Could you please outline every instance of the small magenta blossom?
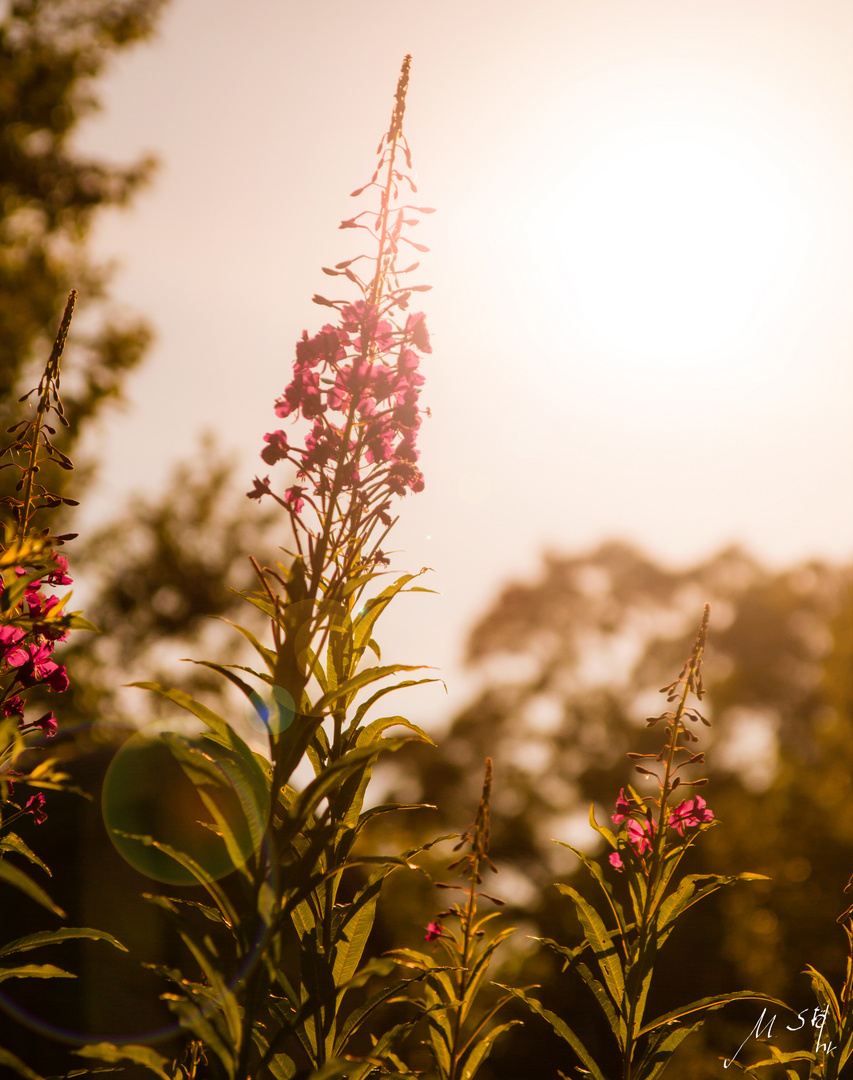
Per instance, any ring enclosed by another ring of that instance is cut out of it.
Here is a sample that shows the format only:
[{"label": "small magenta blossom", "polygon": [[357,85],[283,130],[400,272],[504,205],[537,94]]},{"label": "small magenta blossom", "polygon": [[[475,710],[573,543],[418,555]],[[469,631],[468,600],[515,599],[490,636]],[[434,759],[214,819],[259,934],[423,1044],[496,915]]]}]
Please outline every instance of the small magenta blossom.
[{"label": "small magenta blossom", "polygon": [[638,855],[642,855],[647,851],[651,851],[651,838],[654,834],[656,827],[654,820],[637,821],[630,819],[626,827],[629,842]]},{"label": "small magenta blossom", "polygon": [[47,815],[43,808],[45,800],[44,794],[41,791],[27,799],[25,810],[33,816],[36,824],[43,824],[47,819]]},{"label": "small magenta blossom", "polygon": [[628,800],[625,796],[624,788],[620,788],[620,793],[616,801],[616,812],[612,816],[612,820],[617,824],[621,824],[630,813],[630,804]]},{"label": "small magenta blossom", "polygon": [[624,868],[624,864],[619,853],[614,851],[609,855],[609,862],[617,871],[622,872]]},{"label": "small magenta blossom", "polygon": [[713,812],[707,808],[705,801],[700,795],[681,803],[669,817],[667,824],[683,836],[685,827],[691,828],[712,821],[714,817]]},{"label": "small magenta blossom", "polygon": [[426,929],[425,940],[428,941],[434,941],[442,936],[442,926],[439,920],[429,923]]},{"label": "small magenta blossom", "polygon": [[58,728],[58,723],[51,711],[42,715],[39,719],[25,724],[21,724],[21,731],[31,731],[36,728],[40,729],[47,738],[51,738],[55,735]]}]

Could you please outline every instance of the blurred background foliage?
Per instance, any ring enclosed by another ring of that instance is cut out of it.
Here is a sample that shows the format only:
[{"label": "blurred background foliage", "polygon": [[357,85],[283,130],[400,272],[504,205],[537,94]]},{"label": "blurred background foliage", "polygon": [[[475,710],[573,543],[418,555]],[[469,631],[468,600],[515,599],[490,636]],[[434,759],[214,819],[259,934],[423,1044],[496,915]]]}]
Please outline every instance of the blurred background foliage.
[{"label": "blurred background foliage", "polygon": [[[491,854],[502,873],[489,888],[507,900],[506,917],[524,929],[510,963],[514,979],[542,984],[541,998],[560,1015],[589,1015],[588,1040],[606,1039],[580,981],[561,975],[551,957],[533,949],[525,933],[577,944],[582,936],[571,905],[551,886],[556,879],[590,888],[572,853],[551,843],[553,838],[596,851],[596,836],[587,826],[590,804],[605,823],[621,786],[645,787],[625,754],[659,750],[662,735],[643,721],[664,709],[658,689],[678,675],[707,601],[711,603],[711,628],[705,666],[706,713],[714,726],[699,729],[697,749],[708,750],[704,795],[719,824],[702,840],[685,872],[761,872],[772,880],[722,891],[696,907],[675,934],[659,967],[656,1002],[662,1012],[693,996],[750,988],[782,998],[796,1010],[814,1006],[803,970],[810,963],[839,984],[845,966],[845,938],[835,921],[850,903],[843,891],[853,871],[853,569],[812,561],[784,570],[769,570],[735,546],[683,571],[662,567],[625,543],[611,542],[583,555],[546,555],[536,581],[508,585],[469,635],[468,662],[480,672],[481,690],[438,740],[438,750],[410,746],[392,794],[406,801],[425,800],[438,806],[427,828],[437,831],[465,820],[474,776],[487,753],[495,760]],[[671,1069],[673,1077],[718,1077],[720,1055],[732,1054],[753,1026],[761,1009],[746,1004],[714,1015],[703,1033],[686,1041]],[[489,1064],[489,1076],[525,1076],[524,1062],[541,1062],[542,1076],[568,1065],[544,1023],[532,1020],[508,1033]],[[425,919],[438,901],[417,891]],[[392,939],[407,932],[408,916],[387,932]],[[386,912],[406,910],[400,898]]]},{"label": "blurred background foliage", "polygon": [[[621,541],[582,554],[546,554],[536,577],[508,585],[471,630],[466,656],[481,689],[428,748],[412,744],[377,771],[381,797],[435,804],[437,810],[381,817],[369,841],[379,850],[399,850],[448,830],[462,831],[474,815],[485,756],[494,758],[492,853],[501,875],[486,887],[506,899],[505,918],[520,928],[503,951],[499,981],[540,985],[544,1004],[565,1016],[582,1016],[586,1044],[606,1039],[584,990],[528,938],[535,934],[574,944],[581,935],[570,905],[552,886],[576,878],[574,858],[551,839],[592,847],[589,806],[605,821],[623,784],[642,786],[625,753],[657,749],[660,737],[642,721],[662,709],[657,689],[676,677],[708,600],[713,608],[705,675],[712,728],[699,731],[711,781],[704,793],[718,820],[686,870],[763,872],[772,880],[715,894],[673,937],[655,990],[661,1011],[690,996],[748,987],[781,997],[797,1010],[814,1006],[802,968],[810,962],[838,983],[844,966],[844,937],[835,920],[848,904],[843,891],[853,868],[853,567],[814,562],[771,570],[734,546],[686,570],[667,568]],[[246,556],[275,559],[270,520],[246,501],[222,455],[210,441],[176,472],[160,500],[133,500],[99,536],[76,540],[67,554],[89,590],[86,614],[104,633],[78,636],[64,650],[72,687],[55,705],[64,729],[55,741],[92,802],[62,794],[49,803],[49,820],[26,837],[54,871],[53,892],[73,923],[110,930],[131,947],[129,958],[105,957],[81,944],[76,985],[16,990],[17,1000],[56,1026],[103,1034],[155,1028],[165,1020],[140,961],[169,962],[178,947],[154,909],[139,897],[152,884],[118,859],[103,830],[97,794],[118,733],[155,717],[152,704],[120,690],[133,677],[179,681],[228,716],[221,686],[200,667],[174,664],[183,655],[234,662],[236,637],[215,616],[250,619],[235,591],[252,585]],[[12,422],[18,396],[36,382],[70,287],[81,293],[62,380],[71,427],[60,447],[69,453],[106,407],[120,402],[125,378],[142,360],[152,332],[143,320],[111,310],[106,269],[91,262],[86,239],[98,211],[126,204],[153,173],[149,158],[124,167],[81,159],[73,151],[73,128],[98,104],[94,84],[115,55],[154,33],[163,0],[27,0],[9,5],[0,28],[0,422]],[[423,929],[446,902],[421,875],[392,875],[371,945],[375,952],[423,944]],[[481,1074],[486,1080],[550,1075],[573,1064],[542,1022],[528,1016],[501,1041]],[[758,1010],[745,1006],[715,1015],[704,1033],[685,1042],[668,1075],[696,1080],[719,1075],[719,1055],[731,1054],[756,1022]],[[68,1047],[9,1019],[8,1045],[45,1072],[71,1068]],[[5,932],[12,936],[43,925],[25,898],[0,896]],[[95,463],[84,462],[67,494],[81,498]],[[430,867],[444,876],[438,855]]]}]

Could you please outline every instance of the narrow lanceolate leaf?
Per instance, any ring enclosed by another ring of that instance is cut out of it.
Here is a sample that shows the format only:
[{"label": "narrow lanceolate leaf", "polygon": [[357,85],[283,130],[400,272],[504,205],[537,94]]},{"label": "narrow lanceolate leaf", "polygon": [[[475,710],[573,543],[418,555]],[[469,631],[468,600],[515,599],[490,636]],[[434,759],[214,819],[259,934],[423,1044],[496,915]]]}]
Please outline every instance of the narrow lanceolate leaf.
[{"label": "narrow lanceolate leaf", "polygon": [[638,1080],[655,1080],[662,1075],[669,1063],[671,1056],[688,1035],[702,1027],[703,1019],[691,1025],[680,1025],[673,1030],[662,1029],[654,1033],[651,1037],[650,1042],[634,1074]]},{"label": "narrow lanceolate leaf", "polygon": [[166,1069],[169,1064],[168,1060],[148,1046],[126,1044],[119,1047],[113,1044],[102,1042],[97,1044],[86,1045],[72,1052],[82,1057],[113,1063],[124,1061],[130,1061],[146,1068],[163,1080],[173,1080]]},{"label": "narrow lanceolate leaf", "polygon": [[52,978],[56,977],[71,978],[76,978],[75,975],[50,964],[39,965],[31,964],[12,968],[0,968],[0,983],[10,978]]},{"label": "narrow lanceolate leaf", "polygon": [[220,617],[221,620],[236,629],[245,639],[249,641],[258,653],[263,659],[271,675],[275,672],[276,653],[272,650],[264,646],[252,632],[238,624],[224,617]]},{"label": "narrow lanceolate leaf", "polygon": [[567,843],[560,841],[553,841],[569,849],[579,858],[591,875],[597,882],[604,893],[611,911],[613,912],[622,935],[626,935],[626,921],[622,907],[616,898],[611,885],[607,880],[599,863],[595,860],[589,858],[582,850],[578,849]]},{"label": "narrow lanceolate leaf", "polygon": [[837,1029],[841,1024],[841,1010],[835,992],[825,977],[810,965],[806,966],[805,973],[810,976],[812,983],[812,988],[821,1005],[830,1005]]},{"label": "narrow lanceolate leaf", "polygon": [[257,757],[224,719],[183,691],[164,688],[161,684],[154,682],[138,682],[129,685],[150,690],[196,716],[206,724],[211,733],[207,737],[234,753],[243,764],[247,776],[251,778],[252,791],[261,792],[268,787],[267,776]]},{"label": "narrow lanceolate leaf", "polygon": [[16,866],[11,865],[6,859],[0,859],[0,879],[24,893],[48,910],[62,918],[66,917],[65,912],[54,903],[46,892],[25,873]]},{"label": "narrow lanceolate leaf", "polygon": [[601,969],[608,990],[616,1003],[622,1002],[624,994],[624,975],[617,947],[611,937],[619,931],[608,931],[597,911],[573,888],[564,884],[557,884],[558,890],[572,899],[575,904],[579,919]]},{"label": "narrow lanceolate leaf", "polygon": [[348,708],[357,692],[367,686],[379,680],[398,673],[425,669],[429,665],[413,665],[392,664],[370,667],[343,682],[337,687],[321,697],[315,706],[315,711],[333,711],[339,708]]},{"label": "narrow lanceolate leaf", "polygon": [[752,1000],[765,1002],[778,1006],[786,1011],[790,1011],[789,1006],[780,1000],[764,994],[748,991],[739,991],[726,994],[716,995],[700,999],[686,1006],[681,1007],[659,1017],[647,1024],[637,1032],[637,1039],[668,1024],[703,1011],[717,1009],[732,1001],[741,1000]]},{"label": "narrow lanceolate leaf", "polygon": [[376,597],[369,600],[364,604],[361,615],[355,619],[354,628],[353,642],[356,655],[360,658],[370,641],[375,624],[392,599],[411,581],[421,575],[405,574],[384,590]]},{"label": "narrow lanceolate leaf", "polygon": [[48,867],[28,846],[17,834],[11,833],[0,839],[0,852],[9,851],[14,851],[28,859],[30,862],[38,866],[51,877],[51,872]]},{"label": "narrow lanceolate leaf", "polygon": [[617,1008],[598,979],[597,980],[585,963],[576,962],[575,969],[581,976],[595,997],[607,1020],[620,1048],[624,1050],[626,1043],[627,1026],[620,1009],[617,1013]]},{"label": "narrow lanceolate leaf", "polygon": [[337,1056],[345,1051],[349,1041],[358,1031],[374,1010],[406,989],[412,980],[399,980],[384,988],[369,998],[365,1004],[357,1008],[347,1016],[333,1047],[333,1054]]},{"label": "narrow lanceolate leaf", "polygon": [[61,928],[54,931],[44,931],[31,934],[8,943],[0,948],[0,957],[24,951],[70,939],[82,939],[101,940],[105,941],[122,951],[128,951],[126,947],[111,935],[105,932],[87,928]]},{"label": "narrow lanceolate leaf", "polygon": [[153,847],[171,858],[190,873],[209,893],[215,900],[228,924],[232,926],[238,925],[239,921],[227,895],[201,866],[185,853],[178,851],[169,845],[153,839],[147,835],[129,833],[116,829],[110,830],[118,836],[137,841],[145,846]]},{"label": "narrow lanceolate leaf", "polygon": [[594,1080],[607,1080],[589,1052],[577,1036],[560,1017],[542,1006],[540,1002],[515,988],[496,983],[494,984],[511,993],[522,1001],[533,1011],[539,1014],[550,1024],[553,1029],[573,1050]]},{"label": "narrow lanceolate leaf", "polygon": [[27,1080],[43,1080],[42,1077],[28,1066],[19,1058],[11,1052],[0,1047],[0,1066],[5,1066],[12,1070],[15,1074]]},{"label": "narrow lanceolate leaf", "polygon": [[441,681],[435,678],[427,677],[422,679],[406,680],[381,688],[377,691],[357,708],[352,721],[348,729],[348,733],[358,728],[365,716],[380,699],[387,694],[410,687]]},{"label": "narrow lanceolate leaf", "polygon": [[480,1066],[490,1054],[496,1040],[506,1031],[512,1027],[524,1022],[520,1020],[513,1020],[497,1026],[478,1040],[469,1053],[465,1061],[461,1074],[460,1080],[472,1080]]}]

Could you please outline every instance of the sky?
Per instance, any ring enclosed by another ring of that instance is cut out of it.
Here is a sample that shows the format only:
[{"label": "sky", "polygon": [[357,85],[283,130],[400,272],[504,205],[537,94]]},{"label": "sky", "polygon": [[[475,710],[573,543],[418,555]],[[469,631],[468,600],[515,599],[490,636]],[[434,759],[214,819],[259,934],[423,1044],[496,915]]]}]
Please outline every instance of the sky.
[{"label": "sky", "polygon": [[128,380],[128,407],[102,424],[88,445],[105,463],[82,525],[104,522],[133,490],[155,495],[178,459],[198,453],[200,433],[211,430],[246,480],[269,471],[258,458],[265,433],[280,426],[272,405],[288,380],[296,339],[329,319],[310,299],[330,286],[321,269],[353,254],[337,223],[365,207],[347,195],[370,179],[404,54],[413,56],[405,126],[422,203],[437,209],[417,227],[430,252],[421,258],[422,300],[433,342],[423,399],[433,412],[419,436],[426,490],[402,502],[394,539],[400,571],[430,566],[437,595],[406,598],[388,615],[382,639],[392,659],[435,665],[449,689],[417,697],[412,718],[438,724],[468,692],[459,661],[466,632],[509,578],[534,579],[544,550],[574,552],[621,537],[670,564],[687,565],[735,541],[775,567],[811,556],[847,561],[853,548],[853,11],[848,0],[530,0],[522,5],[463,0],[298,3],[294,0],[170,0],[156,38],[119,57],[98,88],[104,107],[80,131],[79,150],[122,163],[152,151],[162,162],[156,178],[129,211],[109,212],[96,227],[95,253],[116,263],[115,300],[149,319],[158,337],[144,366]]}]

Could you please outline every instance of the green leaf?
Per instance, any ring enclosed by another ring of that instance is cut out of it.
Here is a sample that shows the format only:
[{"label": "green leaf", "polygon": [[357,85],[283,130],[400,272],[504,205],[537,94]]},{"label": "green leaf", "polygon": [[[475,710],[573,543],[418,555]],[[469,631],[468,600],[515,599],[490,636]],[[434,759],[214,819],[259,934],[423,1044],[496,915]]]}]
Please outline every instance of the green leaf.
[{"label": "green leaf", "polygon": [[355,973],[374,922],[376,905],[378,898],[378,893],[361,904],[349,905],[355,908],[352,914],[344,920],[339,939],[336,944],[333,974],[336,985],[348,981]]},{"label": "green leaf", "polygon": [[0,982],[10,978],[51,978],[55,977],[76,978],[74,974],[65,971],[51,964],[37,965],[31,964],[12,968],[0,968]]},{"label": "green leaf", "polygon": [[32,863],[39,866],[43,870],[50,876],[52,876],[48,867],[27,845],[17,834],[9,833],[0,840],[0,852],[7,851],[12,851],[22,855]]},{"label": "green leaf", "polygon": [[653,1034],[636,1070],[635,1074],[638,1080],[657,1080],[669,1064],[671,1056],[688,1035],[699,1029],[705,1021],[701,1020],[689,1026],[680,1026],[672,1030],[661,1029]]},{"label": "green leaf", "polygon": [[404,989],[414,980],[397,980],[388,986],[381,989],[363,1004],[348,1015],[334,1044],[333,1055],[341,1054],[345,1049],[350,1039],[354,1036],[374,1010]]},{"label": "green leaf", "polygon": [[206,1045],[206,1049],[213,1051],[221,1061],[228,1077],[233,1076],[236,1063],[236,1058],[230,1046],[221,1036],[211,1021],[215,1019],[215,1013],[208,1018],[197,1005],[173,994],[163,994],[162,998],[177,1017],[181,1026],[188,1028]]},{"label": "green leaf", "polygon": [[45,1080],[40,1075],[30,1068],[15,1055],[9,1051],[0,1047],[0,1065],[4,1065],[14,1070],[16,1074],[24,1078],[24,1080]]},{"label": "green leaf", "polygon": [[0,879],[19,890],[48,910],[62,918],[66,917],[65,912],[54,903],[46,892],[38,885],[24,872],[4,859],[0,859]]},{"label": "green leaf", "polygon": [[534,1012],[540,1015],[550,1024],[552,1028],[572,1049],[595,1080],[607,1080],[588,1051],[577,1036],[560,1017],[542,1006],[540,1002],[530,997],[522,991],[515,988],[496,983],[494,984],[509,992],[522,1001]]},{"label": "green leaf", "polygon": [[129,833],[116,829],[109,830],[119,836],[137,841],[145,846],[151,846],[167,855],[188,871],[210,894],[215,900],[228,924],[232,926],[238,925],[239,921],[233,908],[226,894],[200,865],[188,855],[147,835]]},{"label": "green leaf", "polygon": [[242,764],[252,790],[256,795],[269,790],[269,783],[266,772],[258,758],[225,720],[183,691],[164,688],[161,684],[154,682],[138,682],[129,685],[149,690],[170,701],[201,719],[213,734],[206,736],[232,752]]},{"label": "green leaf", "polygon": [[656,1030],[661,1027],[698,1012],[717,1009],[732,1001],[741,1000],[752,1000],[770,1003],[780,1007],[789,1012],[792,1011],[787,1004],[771,996],[760,993],[748,991],[739,991],[726,994],[715,995],[698,1000],[686,1006],[681,1007],[659,1017],[644,1026],[636,1034],[637,1039]]},{"label": "green leaf", "polygon": [[119,950],[127,952],[127,948],[111,935],[105,932],[87,928],[61,928],[54,931],[47,931],[37,932],[15,940],[0,948],[0,957],[69,939],[81,939],[102,940],[111,944]]},{"label": "green leaf", "polygon": [[124,1044],[120,1047],[104,1042],[96,1044],[87,1045],[71,1052],[79,1056],[103,1061],[109,1063],[116,1063],[122,1061],[131,1061],[146,1068],[164,1080],[172,1080],[171,1076],[166,1071],[166,1067],[169,1063],[167,1059],[148,1046]]},{"label": "green leaf", "polygon": [[607,1020],[620,1048],[624,1050],[626,1044],[627,1030],[627,1025],[621,1011],[621,1002],[615,1006],[601,983],[584,963],[578,961],[573,965],[595,997]]},{"label": "green leaf", "polygon": [[383,732],[392,727],[401,726],[415,733],[420,741],[424,742],[431,746],[437,745],[422,728],[400,715],[378,718],[359,732],[356,745],[368,745],[376,741]]},{"label": "green leaf", "polygon": [[561,893],[570,897],[575,904],[579,919],[601,969],[608,989],[615,1002],[619,1004],[623,999],[625,987],[624,975],[617,948],[612,939],[613,935],[621,933],[619,929],[609,931],[596,910],[574,888],[561,883],[556,886]]},{"label": "green leaf", "polygon": [[403,689],[414,686],[442,681],[433,677],[427,677],[422,679],[406,680],[379,689],[357,708],[348,730],[350,732],[357,729],[366,715],[377,701],[387,694]]},{"label": "green leaf", "polygon": [[271,675],[275,672],[276,653],[272,650],[262,645],[257,637],[252,632],[227,618],[220,616],[220,620],[231,626],[239,632],[255,649],[263,659]]},{"label": "green leaf", "polygon": [[318,712],[329,710],[348,708],[352,700],[359,690],[377,681],[398,673],[425,669],[430,665],[413,665],[391,664],[371,667],[364,670],[323,695],[315,705],[314,709]]},{"label": "green leaf", "polygon": [[177,913],[178,909],[175,905],[187,906],[199,910],[208,920],[227,926],[221,912],[217,909],[199,902],[182,898],[168,897],[146,893],[142,893],[142,898],[173,913]]},{"label": "green leaf", "polygon": [[807,965],[805,972],[810,976],[813,990],[820,1005],[830,1005],[837,1029],[841,1024],[841,1010],[835,992],[826,978],[811,965]]},{"label": "green leaf", "polygon": [[578,857],[605,894],[609,906],[616,920],[622,936],[626,935],[626,922],[623,910],[616,898],[611,885],[605,877],[602,869],[598,862],[592,859],[582,850],[562,841],[552,841],[569,849]]},{"label": "green leaf", "polygon": [[497,1026],[480,1038],[471,1050],[466,1059],[461,1073],[460,1080],[472,1080],[478,1068],[489,1055],[497,1038],[510,1028],[523,1022],[517,1019],[509,1021]]},{"label": "green leaf", "polygon": [[589,824],[597,833],[603,837],[614,850],[618,850],[618,845],[616,837],[613,832],[606,827],[598,825],[595,819],[594,812],[594,805],[590,805]]}]

